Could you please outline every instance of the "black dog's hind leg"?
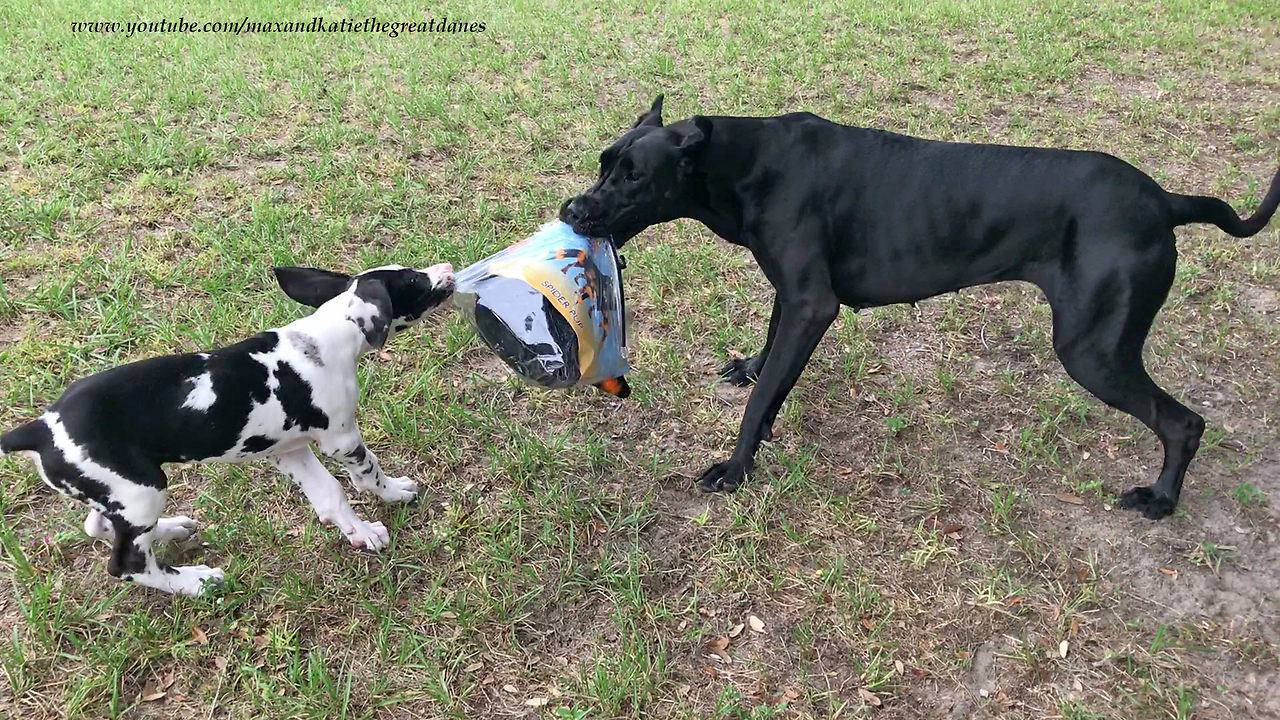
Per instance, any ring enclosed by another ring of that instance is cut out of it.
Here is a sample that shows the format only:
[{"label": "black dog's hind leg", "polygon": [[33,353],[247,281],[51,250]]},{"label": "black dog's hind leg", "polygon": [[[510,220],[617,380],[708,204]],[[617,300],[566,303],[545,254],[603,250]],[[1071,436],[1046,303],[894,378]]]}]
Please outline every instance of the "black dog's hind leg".
[{"label": "black dog's hind leg", "polygon": [[731,384],[738,386],[748,386],[756,382],[773,345],[781,312],[780,299],[775,295],[765,344],[758,354],[752,357],[742,358],[733,358],[725,365],[720,374],[723,379]]},{"label": "black dog's hind leg", "polygon": [[[1148,331],[1171,286],[1175,270],[1176,252],[1172,235],[1137,251],[1129,263],[1105,265],[1105,274],[1091,278],[1087,261],[1074,268],[1074,288],[1060,287],[1049,293],[1054,319],[1054,347],[1068,374],[1102,401],[1139,419],[1161,438],[1165,457],[1161,473],[1155,485],[1135,487],[1121,495],[1119,507],[1141,511],[1149,519],[1160,519],[1174,513],[1187,469],[1197,451],[1205,425],[1203,418],[1172,398],[1151,379],[1142,363],[1142,350]],[[1127,243],[1108,244],[1109,252]]]},{"label": "black dog's hind leg", "polygon": [[696,482],[697,488],[708,492],[736,490],[752,471],[755,454],[778,411],[796,382],[822,337],[839,313],[840,304],[826,280],[820,288],[816,279],[810,275],[803,290],[792,292],[792,297],[784,299],[781,293],[775,303],[779,307],[774,342],[766,344],[769,350],[758,380],[748,401],[741,424],[735,452],[728,461],[716,464],[703,473]]}]

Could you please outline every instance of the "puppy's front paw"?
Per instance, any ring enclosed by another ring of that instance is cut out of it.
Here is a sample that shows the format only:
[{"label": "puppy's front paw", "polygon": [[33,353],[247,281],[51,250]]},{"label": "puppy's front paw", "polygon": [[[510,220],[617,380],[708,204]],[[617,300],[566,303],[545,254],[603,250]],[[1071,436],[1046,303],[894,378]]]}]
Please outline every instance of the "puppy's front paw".
[{"label": "puppy's front paw", "polygon": [[411,502],[418,497],[419,489],[418,484],[408,477],[392,478],[388,477],[382,487],[377,489],[378,496],[385,502]]},{"label": "puppy's front paw", "polygon": [[1175,503],[1170,499],[1154,492],[1151,487],[1140,486],[1132,488],[1121,495],[1117,504],[1121,509],[1134,510],[1141,512],[1146,518],[1153,520],[1160,520],[1174,513]]},{"label": "puppy's front paw", "polygon": [[720,374],[723,380],[733,385],[743,387],[752,385],[758,380],[760,367],[756,357],[748,358],[733,358],[725,365]]},{"label": "puppy's front paw", "polygon": [[356,518],[349,527],[343,527],[343,533],[353,546],[375,552],[382,550],[389,544],[389,533],[381,522],[366,522]]},{"label": "puppy's front paw", "polygon": [[746,480],[749,475],[749,469],[732,460],[715,464],[703,473],[695,482],[696,487],[705,492],[735,492]]},{"label": "puppy's front paw", "polygon": [[165,571],[170,575],[169,582],[169,588],[173,593],[189,596],[196,596],[206,593],[222,583],[224,579],[224,572],[219,568],[212,568],[204,565],[175,567]]},{"label": "puppy's front paw", "polygon": [[195,520],[186,516],[176,516],[159,519],[154,533],[157,542],[180,542],[186,540],[195,534],[198,526]]}]

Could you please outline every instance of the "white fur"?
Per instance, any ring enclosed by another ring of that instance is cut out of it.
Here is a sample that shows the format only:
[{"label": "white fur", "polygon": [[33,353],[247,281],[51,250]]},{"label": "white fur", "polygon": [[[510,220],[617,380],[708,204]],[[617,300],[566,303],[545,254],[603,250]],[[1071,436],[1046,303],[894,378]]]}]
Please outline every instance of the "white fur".
[{"label": "white fur", "polygon": [[213,389],[212,376],[208,371],[198,376],[187,379],[194,385],[183,404],[183,407],[205,412],[216,402],[216,395]]},{"label": "white fur", "polygon": [[127,579],[137,584],[169,593],[190,596],[198,596],[210,587],[220,584],[224,578],[224,572],[218,568],[211,568],[205,565],[174,567],[166,571],[154,565],[154,558],[152,558],[152,566],[142,573],[131,574]]}]

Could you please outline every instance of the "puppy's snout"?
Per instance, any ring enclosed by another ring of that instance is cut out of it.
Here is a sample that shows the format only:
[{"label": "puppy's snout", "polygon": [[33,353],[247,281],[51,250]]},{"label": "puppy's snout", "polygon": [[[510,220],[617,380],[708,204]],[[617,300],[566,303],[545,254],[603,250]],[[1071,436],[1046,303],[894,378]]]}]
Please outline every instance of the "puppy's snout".
[{"label": "puppy's snout", "polygon": [[453,266],[449,263],[442,263],[428,267],[425,271],[435,286],[442,286],[452,288],[455,282]]}]

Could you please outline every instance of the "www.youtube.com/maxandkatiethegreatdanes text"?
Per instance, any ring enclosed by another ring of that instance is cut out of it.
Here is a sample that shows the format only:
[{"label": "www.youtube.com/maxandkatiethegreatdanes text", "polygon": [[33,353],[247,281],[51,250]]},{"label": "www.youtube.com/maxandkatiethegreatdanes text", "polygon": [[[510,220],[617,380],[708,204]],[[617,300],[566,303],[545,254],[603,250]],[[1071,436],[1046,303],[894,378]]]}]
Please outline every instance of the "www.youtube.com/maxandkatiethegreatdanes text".
[{"label": "www.youtube.com/maxandkatiethegreatdanes text", "polygon": [[322,17],[314,17],[307,21],[253,21],[247,16],[240,20],[230,21],[186,21],[184,17],[177,20],[135,21],[74,21],[70,23],[72,32],[117,33],[130,37],[139,33],[222,33],[240,35],[270,33],[383,33],[394,39],[402,33],[472,33],[485,32],[485,22],[450,20],[446,17],[421,21],[379,21],[376,17],[354,20],[327,21]]}]

